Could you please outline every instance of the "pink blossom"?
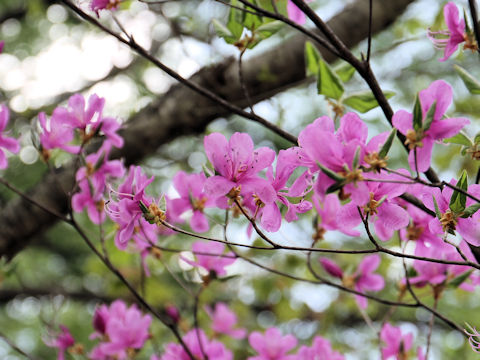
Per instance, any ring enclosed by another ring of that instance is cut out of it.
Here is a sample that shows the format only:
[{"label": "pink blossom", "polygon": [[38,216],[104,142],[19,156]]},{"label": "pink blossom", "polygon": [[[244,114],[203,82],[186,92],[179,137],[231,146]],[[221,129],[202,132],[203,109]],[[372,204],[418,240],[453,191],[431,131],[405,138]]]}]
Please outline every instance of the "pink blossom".
[{"label": "pink blossom", "polygon": [[[210,360],[232,360],[233,356],[230,350],[226,349],[224,345],[220,342],[215,340],[210,341],[205,334],[203,330],[199,329],[193,329],[183,336],[184,342],[194,357],[200,359],[207,358]],[[159,360],[191,360],[187,353],[180,344],[171,343],[166,346],[164,355]]]},{"label": "pink blossom", "polygon": [[398,359],[402,359],[406,358],[408,351],[412,348],[413,338],[413,334],[409,333],[405,335],[402,332],[400,328],[393,326],[386,322],[382,329],[380,335],[381,339],[386,345],[382,350],[382,355],[385,360]]},{"label": "pink blossom", "polygon": [[[436,80],[426,89],[420,91],[419,98],[423,116],[424,119],[432,104],[436,103],[435,112],[433,116],[433,121],[428,129],[423,129],[415,130],[413,126],[413,115],[405,110],[400,110],[395,113],[392,119],[393,124],[407,139],[406,143],[410,149],[408,160],[411,168],[420,172],[425,172],[430,166],[433,146],[435,141],[444,139],[455,135],[466,125],[471,122],[465,118],[454,118],[442,119],[447,109],[452,101],[452,89],[449,84],[441,80]],[[415,150],[416,150],[418,170],[415,163]]]},{"label": "pink blossom", "polygon": [[[464,42],[469,38],[465,31],[466,25],[464,19],[460,17],[458,9],[454,2],[448,2],[444,8],[444,16],[445,22],[448,28],[448,31],[445,30],[436,32],[429,31],[428,36],[437,48],[444,48],[444,57],[438,60],[443,62],[449,58],[457,49],[459,44]],[[439,35],[443,38],[438,38]],[[442,37],[447,36],[447,39]]]},{"label": "pink blossom", "polygon": [[342,218],[338,216],[341,206],[340,202],[336,194],[329,194],[324,197],[323,204],[320,199],[321,197],[314,194],[312,197],[312,201],[314,205],[321,220],[319,222],[318,226],[322,231],[327,230],[332,231],[337,230],[347,235],[352,236],[359,236],[360,232],[351,229],[353,228],[346,226]]},{"label": "pink blossom", "polygon": [[[116,300],[109,307],[103,306],[101,316],[104,323],[104,331],[107,340],[97,345],[89,356],[94,360],[106,360],[114,357],[120,360],[127,359],[127,353],[128,349],[141,349],[150,336],[149,329],[152,319],[150,315],[143,315],[134,304],[128,308],[124,302],[120,300]],[[99,334],[102,329],[102,326],[96,329]]]},{"label": "pink blossom", "polygon": [[[288,0],[287,4],[287,8],[288,18],[293,21],[300,25],[302,25],[305,23],[306,17],[302,10],[301,10],[290,0]],[[314,1],[312,0],[305,0],[308,2]]]},{"label": "pink blossom", "polygon": [[341,268],[333,261],[327,258],[319,258],[319,261],[321,265],[328,274],[334,277],[337,277],[341,279],[343,278],[343,272]]},{"label": "pink blossom", "polygon": [[6,169],[8,165],[8,162],[5,154],[2,148],[7,150],[13,153],[17,153],[20,149],[19,143],[16,139],[9,137],[3,135],[2,133],[5,129],[9,120],[9,110],[6,105],[1,104],[0,107],[0,169]]},{"label": "pink blossom", "polygon": [[477,353],[480,353],[480,332],[475,328],[477,327],[471,327],[467,322],[467,326],[470,330],[468,331],[464,329],[464,332],[468,335],[469,339],[469,343],[473,351]]},{"label": "pink blossom", "polygon": [[0,55],[2,53],[4,48],[5,42],[6,41],[0,41]]},{"label": "pink blossom", "polygon": [[[289,222],[294,221],[298,219],[297,213],[304,213],[308,211],[312,208],[312,204],[308,201],[303,199],[295,204],[291,203],[287,196],[292,196],[294,197],[303,196],[305,189],[301,189],[297,188],[295,191],[291,191],[287,188],[286,184],[293,172],[297,167],[291,157],[296,157],[296,153],[294,149],[280,150],[277,160],[275,178],[273,175],[273,170],[270,166],[267,171],[267,177],[272,187],[276,193],[276,197],[275,201],[263,205],[258,214],[261,218],[261,224],[264,229],[270,232],[275,232],[279,230],[282,219],[282,215],[278,206],[277,201],[286,206],[287,210],[284,218]],[[252,204],[251,207],[255,213],[256,204]]]},{"label": "pink blossom", "polygon": [[57,360],[65,360],[65,351],[70,347],[74,345],[75,341],[68,328],[64,325],[60,325],[61,332],[55,336],[55,338],[47,340],[45,342],[47,346],[52,347],[58,348],[58,353]]},{"label": "pink blossom", "polygon": [[183,257],[181,259],[193,266],[202,268],[210,272],[214,272],[218,276],[226,275],[225,267],[232,264],[236,260],[233,253],[231,252],[224,254],[225,245],[222,243],[211,241],[204,242],[202,241],[198,241],[192,244],[192,251],[195,255],[198,261],[192,261]]},{"label": "pink blossom", "polygon": [[[55,117],[47,118],[44,112],[38,114],[41,131],[40,136],[40,142],[44,150],[49,150],[58,148],[70,153],[77,154],[80,150],[80,146],[67,144],[74,140],[74,130],[70,123],[64,122],[62,118]],[[44,155],[45,156],[48,160],[48,155]]]},{"label": "pink blossom", "polygon": [[295,359],[296,360],[344,360],[344,356],[337,352],[332,350],[331,345],[329,341],[319,336],[315,336],[313,343],[311,347],[301,346]]},{"label": "pink blossom", "polygon": [[289,334],[284,336],[281,333],[277,328],[268,328],[264,335],[255,331],[249,335],[249,343],[257,352],[259,356],[249,357],[248,360],[296,360],[296,355],[288,355],[286,354],[297,345],[297,340],[294,336]]},{"label": "pink blossom", "polygon": [[106,209],[110,218],[120,226],[115,237],[115,244],[122,250],[126,248],[128,242],[133,236],[135,226],[138,224],[143,215],[142,206],[148,209],[150,205],[155,206],[152,202],[151,198],[145,195],[145,189],[154,179],[154,177],[148,178],[142,172],[141,167],[132,165],[129,170],[128,175],[124,182],[121,184],[116,192],[117,201],[111,199]]},{"label": "pink blossom", "polygon": [[107,180],[123,177],[125,172],[122,162],[118,160],[108,160],[111,147],[110,141],[106,141],[97,152],[86,157],[86,166],[81,168],[77,171],[76,178],[80,191],[72,196],[72,209],[77,212],[81,212],[86,206],[89,217],[93,223],[98,224],[102,223],[105,219],[103,195],[106,187]]},{"label": "pink blossom", "polygon": [[116,10],[119,5],[123,0],[92,0],[90,6],[91,10],[96,12],[97,16],[98,16],[100,10],[105,10],[103,9],[110,10]]},{"label": "pink blossom", "polygon": [[215,198],[207,196],[204,191],[204,185],[206,181],[206,177],[203,173],[191,174],[187,174],[183,171],[179,171],[173,178],[173,184],[180,197],[172,199],[167,198],[168,202],[167,206],[168,212],[174,222],[183,222],[181,215],[190,210],[193,212],[190,222],[190,225],[193,230],[197,232],[206,232],[209,228],[209,224],[207,219],[203,212],[205,208],[211,207],[215,207]]},{"label": "pink blossom", "polygon": [[214,312],[208,307],[205,308],[212,321],[211,327],[214,332],[220,334],[228,335],[236,339],[243,339],[246,335],[246,330],[242,328],[234,328],[237,322],[237,318],[234,312],[228,308],[227,304],[219,302],[215,306]]},{"label": "pink blossom", "polygon": [[[369,255],[364,258],[359,265],[356,271],[352,276],[348,278],[344,278],[344,280],[347,284],[353,280],[354,284],[354,289],[359,292],[363,293],[367,291],[379,291],[383,289],[385,284],[383,277],[381,275],[372,273],[378,268],[381,260],[379,255],[373,254],[374,255]],[[358,305],[362,308],[367,308],[367,298],[359,295],[355,295],[356,299]]]},{"label": "pink blossom", "polygon": [[[350,202],[341,208],[338,214],[338,218],[342,219],[342,223],[345,228],[353,228],[362,222],[359,211],[359,207],[363,217],[368,216],[368,220],[374,223],[376,236],[383,241],[389,240],[393,235],[394,231],[404,228],[409,224],[409,216],[406,210],[399,206],[393,200],[402,194],[407,190],[407,185],[394,182],[405,180],[401,175],[379,173],[371,177],[382,181],[377,182],[373,181],[366,182],[366,187],[370,195],[368,201],[361,203]],[[398,171],[408,174],[404,169]]]},{"label": "pink blossom", "polygon": [[204,144],[207,157],[213,165],[215,170],[219,175],[210,177],[206,180],[205,187],[205,193],[210,196],[217,197],[226,195],[239,189],[241,195],[245,195],[256,194],[263,203],[268,204],[272,203],[275,199],[275,191],[268,181],[259,177],[258,173],[270,165],[273,161],[275,157],[274,151],[266,147],[262,147],[255,150],[253,142],[249,134],[243,133],[234,133],[228,142],[222,134],[218,133],[214,133],[204,137]]}]

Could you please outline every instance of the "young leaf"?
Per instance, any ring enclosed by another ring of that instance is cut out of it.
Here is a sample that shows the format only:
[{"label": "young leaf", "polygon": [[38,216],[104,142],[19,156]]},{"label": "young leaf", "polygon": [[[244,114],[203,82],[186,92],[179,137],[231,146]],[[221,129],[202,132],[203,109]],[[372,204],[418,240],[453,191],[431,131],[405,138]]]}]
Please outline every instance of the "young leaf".
[{"label": "young leaf", "polygon": [[433,123],[433,118],[435,113],[437,104],[435,100],[432,105],[430,107],[426,115],[423,123],[423,127],[424,131],[428,130],[430,128],[432,121]]},{"label": "young leaf", "polygon": [[276,20],[275,21],[267,23],[264,24],[257,28],[255,32],[260,34],[262,38],[263,39],[267,38],[271,36],[283,27],[284,23],[282,21]]},{"label": "young leaf", "polygon": [[421,107],[418,94],[417,93],[413,112],[413,126],[415,131],[421,130],[423,121],[423,116]]},{"label": "young leaf", "polygon": [[435,211],[436,217],[440,220],[442,216],[441,212],[440,212],[438,204],[434,195],[432,195]]},{"label": "young leaf", "polygon": [[[466,206],[466,195],[456,189],[452,194],[450,202],[449,207],[452,212],[456,214],[460,213],[464,211]],[[468,186],[468,179],[467,174],[465,169],[457,183],[457,187],[467,192]]]},{"label": "young leaf", "polygon": [[358,167],[359,159],[361,151],[361,147],[359,146],[357,146],[357,148],[355,152],[353,161],[352,168],[353,170],[357,168]]},{"label": "young leaf", "polygon": [[480,94],[480,82],[463,68],[457,65],[454,65],[454,68],[456,72],[457,72],[467,88],[471,94]]},{"label": "young leaf", "polygon": [[473,145],[472,141],[465,135],[464,134],[460,132],[454,136],[443,140],[444,143],[452,143],[460,145],[468,146],[469,147]]},{"label": "young leaf", "polygon": [[212,19],[212,23],[216,32],[218,36],[224,39],[227,43],[232,44],[236,42],[238,40],[230,30],[224,25],[219,21],[216,19]]},{"label": "young leaf", "polygon": [[480,203],[476,203],[468,207],[464,210],[462,215],[460,216],[463,218],[467,218],[471,216],[477,212],[480,208]]},{"label": "young leaf", "polygon": [[353,76],[356,70],[353,66],[346,62],[343,62],[342,64],[334,69],[335,72],[342,82],[345,83],[349,81]]},{"label": "young leaf", "polygon": [[335,100],[339,100],[344,93],[344,89],[341,81],[329,66],[323,59],[320,59],[318,63],[318,69],[317,87],[318,93]]},{"label": "young leaf", "polygon": [[329,177],[334,180],[338,182],[345,181],[345,179],[344,177],[329,169],[325,167],[318,162],[317,161],[317,165],[321,170],[323,172]]},{"label": "young leaf", "polygon": [[243,27],[244,16],[244,12],[234,7],[235,6],[239,6],[243,5],[237,0],[232,0],[231,3],[232,7],[230,9],[227,25],[226,27],[228,28],[237,41],[240,39],[243,33],[244,25]]},{"label": "young leaf", "polygon": [[345,184],[345,182],[344,181],[340,181],[335,183],[326,189],[326,194],[330,194],[342,188]]},{"label": "young leaf", "polygon": [[476,144],[480,143],[480,133],[477,133],[474,138],[474,143]]},{"label": "young leaf", "polygon": [[454,278],[450,281],[448,282],[448,286],[455,288],[458,288],[461,284],[467,280],[473,271],[473,269],[470,270],[465,272]]},{"label": "young leaf", "polygon": [[[379,105],[372,92],[368,90],[364,91],[358,92],[352,94],[344,99],[342,103],[356,110],[361,113],[365,113],[372,109],[376,108]],[[394,96],[396,93],[389,91],[384,92],[386,98],[388,99]]]},{"label": "young leaf", "polygon": [[317,75],[319,71],[319,66],[318,64],[321,58],[320,52],[319,52],[311,42],[307,41],[305,44],[305,55],[306,71],[306,75],[309,76],[313,75]]},{"label": "young leaf", "polygon": [[383,145],[379,153],[379,158],[383,159],[384,158],[385,158],[389,151],[393,143],[393,141],[396,135],[396,130],[397,129],[393,128],[388,137],[386,141]]}]

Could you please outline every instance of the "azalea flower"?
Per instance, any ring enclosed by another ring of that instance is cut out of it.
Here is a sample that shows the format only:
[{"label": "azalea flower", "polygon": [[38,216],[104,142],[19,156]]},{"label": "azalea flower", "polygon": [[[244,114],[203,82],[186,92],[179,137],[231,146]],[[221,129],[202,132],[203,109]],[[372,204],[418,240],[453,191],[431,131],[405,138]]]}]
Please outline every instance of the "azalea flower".
[{"label": "azalea flower", "polygon": [[[407,139],[405,143],[410,149],[408,161],[411,168],[420,172],[426,172],[430,166],[433,146],[435,141],[441,140],[456,135],[466,125],[471,122],[465,118],[452,118],[442,119],[447,109],[452,101],[452,89],[449,84],[441,80],[436,80],[428,88],[419,92],[419,97],[423,119],[426,115],[431,107],[435,102],[436,106],[431,124],[426,130],[423,125],[421,129],[415,130],[413,124],[413,115],[405,110],[400,110],[395,113],[392,119],[393,124]],[[415,163],[415,152],[416,150],[417,163]]]},{"label": "azalea flower", "polygon": [[[287,10],[288,18],[293,21],[300,25],[304,24],[306,20],[306,16],[303,12],[303,11],[298,8],[291,0],[288,0],[287,5]],[[314,1],[312,0],[305,0],[308,2]]]},{"label": "azalea flower", "polygon": [[236,339],[243,339],[246,335],[246,330],[242,328],[234,328],[237,322],[237,318],[235,313],[231,310],[228,307],[225,303],[220,302],[215,305],[214,311],[210,308],[206,306],[206,311],[212,320],[211,328],[215,333],[228,335]]},{"label": "azalea flower", "polygon": [[8,165],[8,162],[5,154],[2,148],[7,150],[13,153],[17,153],[20,149],[19,143],[16,139],[9,137],[3,135],[2,133],[5,129],[8,123],[9,119],[9,109],[5,105],[1,104],[0,107],[0,169],[6,169]]},{"label": "azalea flower", "polygon": [[182,256],[182,260],[193,266],[202,268],[209,272],[214,272],[218,276],[226,275],[225,267],[232,264],[236,260],[233,253],[230,252],[223,254],[225,247],[224,243],[209,241],[205,242],[201,241],[193,242],[192,251],[195,255],[198,261],[192,261]]},{"label": "azalea flower", "polygon": [[248,360],[295,360],[297,355],[288,355],[286,354],[297,345],[297,340],[294,336],[289,334],[284,336],[281,333],[277,328],[270,328],[266,330],[264,335],[256,331],[252,332],[249,336],[249,344],[257,351],[258,355],[253,357],[249,357]]},{"label": "azalea flower", "polygon": [[408,351],[412,348],[413,338],[413,334],[409,333],[405,335],[402,332],[400,328],[393,326],[386,322],[382,329],[380,335],[381,340],[385,343],[386,347],[382,348],[382,355],[383,359],[387,360],[396,359],[406,359]]},{"label": "azalea flower", "polygon": [[58,348],[58,353],[57,360],[65,360],[65,351],[70,347],[74,345],[75,341],[69,330],[66,326],[60,325],[61,332],[52,339],[45,341],[46,345],[50,347],[54,347]]},{"label": "azalea flower", "polygon": [[299,350],[296,359],[297,360],[344,360],[344,356],[339,353],[332,350],[331,345],[329,341],[319,336],[315,336],[313,343],[311,347],[301,346]]},{"label": "azalea flower", "polygon": [[[200,359],[208,358],[210,360],[232,360],[233,356],[230,350],[226,349],[224,345],[220,342],[215,340],[209,340],[202,329],[195,328],[191,330],[183,336],[183,340],[186,346],[187,346],[194,357]],[[191,359],[180,344],[174,343],[169,343],[166,347],[164,355],[159,358],[155,356],[151,359],[162,360],[191,360]]]},{"label": "azalea flower", "polygon": [[[241,195],[245,195],[256,194],[261,201],[266,204],[272,203],[276,197],[275,191],[267,180],[261,178],[257,175],[260,171],[271,165],[275,157],[274,151],[266,147],[254,149],[254,145],[250,135],[243,133],[234,133],[228,142],[222,134],[218,133],[214,133],[204,137],[205,152],[208,158],[214,167],[215,171],[218,175],[207,178],[204,189],[206,194],[213,197],[218,197],[222,196],[225,201],[225,194],[232,198]],[[226,207],[226,202],[224,202],[222,207]],[[217,201],[217,205],[221,205]]]},{"label": "azalea flower", "polygon": [[92,0],[90,6],[91,10],[96,12],[97,16],[99,15],[99,11],[104,9],[109,10],[116,10],[119,5],[123,0]]},{"label": "azalea flower", "polygon": [[466,27],[465,20],[460,17],[458,9],[454,2],[448,2],[444,8],[444,17],[448,30],[443,30],[434,32],[428,31],[427,35],[437,48],[444,48],[444,57],[438,60],[443,62],[449,58],[457,49],[460,43],[465,42],[464,48],[475,51],[478,47],[475,39],[473,35],[466,33],[465,29]]}]

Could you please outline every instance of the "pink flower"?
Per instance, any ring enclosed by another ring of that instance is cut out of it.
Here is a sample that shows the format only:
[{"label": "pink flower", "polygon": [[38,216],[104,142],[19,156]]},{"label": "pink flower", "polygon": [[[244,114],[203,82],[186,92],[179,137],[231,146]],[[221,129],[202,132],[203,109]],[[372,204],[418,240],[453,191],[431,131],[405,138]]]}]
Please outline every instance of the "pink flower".
[{"label": "pink flower", "polygon": [[[452,89],[449,84],[441,80],[436,80],[426,89],[420,91],[419,96],[423,119],[424,119],[431,106],[436,103],[435,111],[431,125],[426,129],[423,123],[421,129],[415,130],[413,124],[413,115],[405,110],[396,111],[392,119],[393,124],[400,132],[406,136],[407,140],[405,144],[409,146],[410,151],[408,159],[411,169],[421,172],[425,172],[430,167],[433,145],[435,141],[444,139],[455,135],[466,125],[471,122],[465,118],[454,118],[442,119],[447,109],[452,101]],[[418,170],[416,169],[415,160],[415,152],[416,150]]]},{"label": "pink flower", "polygon": [[234,312],[230,310],[226,304],[220,302],[215,305],[215,310],[213,311],[208,307],[206,307],[206,311],[212,320],[212,329],[215,333],[228,335],[236,339],[243,339],[246,335],[246,330],[242,328],[234,328],[237,322],[237,318]]},{"label": "pink flower", "polygon": [[316,336],[311,347],[303,346],[299,349],[297,356],[295,360],[344,360],[344,356],[339,353],[332,350],[331,345],[329,341],[319,336]]},{"label": "pink flower", "polygon": [[[233,355],[221,342],[214,340],[210,341],[205,334],[203,330],[199,329],[191,329],[183,338],[184,342],[195,358],[202,359],[207,358],[210,360],[233,360]],[[181,345],[175,343],[171,343],[166,346],[165,353],[159,360],[192,360]]]},{"label": "pink flower", "polygon": [[141,349],[150,336],[149,329],[152,319],[150,315],[143,315],[134,304],[128,308],[122,300],[117,300],[111,304],[109,308],[103,305],[101,316],[101,320],[105,324],[97,324],[97,334],[104,330],[107,340],[97,345],[90,355],[93,360],[106,360],[114,357],[120,360],[127,359],[127,351],[130,349]]},{"label": "pink flower", "polygon": [[319,261],[321,265],[328,274],[334,277],[337,277],[341,279],[343,278],[343,272],[341,268],[333,261],[327,258],[319,258]]},{"label": "pink flower", "polygon": [[[302,10],[301,10],[290,0],[288,0],[287,4],[287,8],[288,18],[293,21],[300,25],[302,25],[305,23],[306,17]],[[308,2],[314,1],[312,0],[305,0]]]},{"label": "pink flower", "polygon": [[405,335],[402,332],[400,328],[393,326],[386,322],[381,331],[380,335],[381,339],[386,345],[382,350],[382,356],[385,360],[398,359],[406,359],[408,351],[411,349],[413,341],[413,334],[409,333]]},{"label": "pink flower", "polygon": [[222,134],[218,133],[214,133],[204,137],[204,144],[207,157],[213,165],[215,170],[218,175],[207,178],[205,185],[205,193],[210,196],[217,197],[226,195],[231,192],[235,193],[238,189],[241,195],[245,195],[256,194],[263,203],[268,204],[272,203],[275,199],[275,191],[268,181],[259,177],[258,173],[270,165],[273,161],[275,157],[274,151],[266,147],[262,147],[254,150],[254,145],[250,135],[243,133],[234,133],[228,142]]},{"label": "pink flower", "polygon": [[116,10],[119,5],[123,0],[92,0],[90,6],[91,10],[96,12],[97,16],[98,16],[100,10],[105,10],[103,9],[110,10]]},{"label": "pink flower", "polygon": [[[427,35],[437,48],[444,48],[444,57],[438,60],[443,62],[449,58],[457,49],[459,44],[467,41],[466,47],[471,48],[474,46],[465,30],[466,25],[464,19],[460,17],[458,9],[454,2],[448,2],[444,8],[444,17],[448,30],[439,31],[435,32],[429,31]],[[437,38],[437,36],[441,36],[442,38]],[[448,38],[443,38],[445,35]]]},{"label": "pink flower", "polygon": [[5,42],[6,41],[0,41],[0,55],[2,53],[4,48]]},{"label": "pink flower", "polygon": [[126,248],[128,242],[133,236],[135,226],[138,224],[143,215],[142,206],[146,208],[153,207],[157,207],[152,202],[151,198],[145,195],[145,189],[154,179],[154,177],[148,178],[142,172],[141,167],[132,165],[129,170],[126,180],[121,184],[116,192],[114,192],[117,196],[117,202],[111,199],[106,209],[110,218],[119,225],[119,229],[115,237],[115,244],[122,250]]},{"label": "pink flower", "polygon": [[207,218],[203,213],[204,209],[210,207],[214,207],[216,199],[206,195],[203,189],[206,181],[206,176],[202,173],[192,174],[188,175],[184,171],[180,171],[173,177],[173,184],[180,196],[180,198],[168,199],[167,209],[169,214],[174,222],[183,222],[181,215],[190,210],[194,213],[193,214],[190,221],[190,225],[193,230],[200,233],[208,231],[209,225]]},{"label": "pink flower", "polygon": [[286,354],[297,345],[297,340],[294,336],[289,334],[284,336],[281,333],[277,328],[268,328],[264,335],[255,331],[249,335],[249,343],[257,352],[259,356],[249,357],[248,360],[295,360],[295,355],[288,355]]},{"label": "pink flower", "polygon": [[[381,275],[372,273],[378,268],[381,260],[379,255],[375,254],[364,257],[353,276],[344,276],[343,281],[346,287],[352,287],[353,282],[353,288],[357,291],[363,293],[367,291],[379,291],[383,289],[385,284],[383,277]],[[364,309],[367,307],[367,298],[360,295],[355,295],[358,306]]]},{"label": "pink flower", "polygon": [[8,162],[5,154],[3,148],[13,153],[17,153],[20,149],[19,143],[16,139],[9,137],[3,135],[2,133],[5,129],[9,120],[9,109],[5,105],[1,104],[0,107],[0,169],[6,169],[8,165]]},{"label": "pink flower", "polygon": [[[61,118],[53,116],[48,120],[44,112],[38,114],[41,131],[40,136],[40,142],[43,150],[49,150],[58,148],[70,153],[77,154],[80,150],[80,146],[74,145],[68,145],[74,138],[74,130],[70,123]],[[44,157],[48,160],[48,152],[44,153]]]},{"label": "pink flower", "polygon": [[[368,216],[369,221],[374,223],[376,235],[383,241],[389,240],[393,235],[394,231],[404,228],[409,224],[409,216],[406,210],[396,204],[394,200],[407,190],[407,185],[386,181],[400,181],[406,179],[399,175],[382,173],[371,176],[384,182],[373,182],[375,181],[366,182],[366,187],[370,195],[368,201],[361,203],[350,202],[344,206],[339,210],[338,216],[342,221],[342,225],[349,230],[362,222],[359,212],[359,207],[363,217]],[[407,174],[409,173],[404,170],[398,170]]]},{"label": "pink flower", "polygon": [[53,339],[45,341],[46,345],[50,347],[55,347],[59,349],[57,360],[65,360],[65,350],[74,345],[75,341],[68,328],[64,325],[60,325],[61,332]]},{"label": "pink flower", "polygon": [[233,253],[231,252],[224,254],[225,245],[222,243],[211,241],[204,242],[202,241],[198,241],[192,244],[192,251],[195,255],[198,261],[192,261],[183,257],[181,259],[195,267],[201,267],[209,272],[214,272],[218,276],[226,275],[225,267],[232,264],[236,260]]},{"label": "pink flower", "polygon": [[476,327],[471,327],[467,322],[467,326],[470,330],[468,331],[464,329],[464,331],[469,337],[469,343],[473,351],[477,353],[480,353],[480,334]]}]

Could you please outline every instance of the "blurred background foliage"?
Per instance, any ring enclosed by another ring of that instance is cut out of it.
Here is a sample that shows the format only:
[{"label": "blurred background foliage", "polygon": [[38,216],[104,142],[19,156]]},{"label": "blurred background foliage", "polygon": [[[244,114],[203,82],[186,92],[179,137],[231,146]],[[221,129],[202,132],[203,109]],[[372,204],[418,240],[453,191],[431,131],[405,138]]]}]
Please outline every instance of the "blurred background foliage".
[{"label": "blurred background foliage", "polygon": [[[76,17],[60,5],[46,0],[1,0],[0,5],[0,38],[6,41],[4,54],[0,55],[0,98],[12,109],[12,133],[22,140],[21,156],[10,158],[10,168],[2,175],[23,191],[35,184],[48,169],[38,157],[35,147],[35,120],[39,110],[50,114],[54,107],[65,102],[72,93],[97,94],[106,98],[105,114],[125,119],[167,91],[174,82],[159,70]],[[55,352],[41,341],[60,324],[68,326],[77,341],[90,348],[94,342],[87,338],[92,331],[91,318],[97,304],[119,298],[132,302],[132,297],[87,248],[79,236],[67,224],[59,224],[36,238],[32,245],[0,268],[0,329],[21,348],[43,359],[53,359]],[[202,292],[201,303],[227,302],[238,314],[241,326],[251,330],[279,326],[285,332],[295,333],[301,342],[309,343],[316,333],[327,338],[350,359],[379,359],[377,335],[368,327],[358,311],[352,296],[324,286],[315,286],[272,275],[237,260],[229,273],[242,275],[226,281],[214,281]],[[442,55],[426,38],[426,28],[443,28],[442,1],[418,0],[389,28],[373,39],[372,66],[383,88],[397,93],[391,100],[394,109],[412,109],[416,93],[437,79],[444,79],[454,86],[455,102],[448,113],[470,118],[472,123],[467,130],[472,137],[478,129],[479,100],[468,93],[452,68],[454,62],[478,75],[478,56],[463,52],[444,64],[437,61]],[[172,1],[152,6],[132,0],[124,2],[115,14],[140,44],[151,49],[162,61],[187,77],[202,67],[239,54],[238,50],[215,36],[211,23],[212,17],[224,22],[228,9],[215,1]],[[179,262],[178,254],[165,252],[147,256],[151,277],[146,277],[138,253],[119,252],[113,244],[114,226],[109,222],[102,228],[112,262],[160,310],[170,304],[177,306],[182,314],[181,327],[186,330],[192,326],[193,299],[174,281],[178,277],[190,287],[199,288],[198,276]],[[295,134],[319,116],[333,113],[324,98],[316,93],[316,84],[305,83],[255,105],[256,112]],[[150,194],[172,193],[171,178],[177,170],[200,171],[206,162],[201,139],[185,136],[163,147],[144,161],[145,171],[157,177]],[[430,317],[425,311],[402,308],[391,309],[370,300],[368,313],[378,327],[385,316],[415,334],[417,345],[424,346]],[[466,320],[474,326],[480,324],[478,295],[452,289],[446,291],[439,305],[440,311],[461,324]],[[431,359],[477,358],[462,336],[436,320]],[[263,128],[236,116],[220,119],[209,125],[208,132],[219,131],[228,136],[237,130],[251,133],[257,146],[269,146],[277,150],[289,146]],[[459,157],[459,147],[437,145],[434,154],[435,167],[447,181],[465,167],[473,178],[479,165],[465,157]],[[309,277],[304,254],[276,253],[240,250],[245,255],[290,274]],[[298,223],[285,225],[274,239],[289,245],[310,246],[314,219],[305,215]],[[382,268],[388,282],[381,295],[395,300],[402,272],[401,262],[383,257]],[[323,247],[365,248],[369,244],[365,239],[349,238],[335,232],[326,234]],[[145,349],[137,358],[146,359],[173,337],[154,320],[152,348]],[[390,128],[377,108],[361,116],[369,123],[370,136]],[[312,5],[325,18],[332,16],[350,1],[315,0]],[[161,246],[187,250],[192,239],[179,235],[160,237]],[[246,58],[259,54],[291,34],[293,30],[285,29],[246,54]],[[234,218],[229,229],[230,240],[247,243],[246,223]],[[245,341],[222,339],[236,352],[236,360],[253,354]],[[392,167],[406,166],[404,153],[398,142],[392,152]],[[99,239],[99,229],[91,225],[85,215],[78,215],[80,222],[92,239]],[[223,214],[212,212],[213,234],[222,237]],[[346,255],[334,257],[342,266],[354,269],[361,259]],[[12,360],[21,358],[0,339],[0,358]],[[367,89],[361,78],[356,74],[346,88],[347,93]],[[0,205],[8,202],[15,195],[1,186]],[[59,153],[53,157],[54,166],[61,166],[69,157]],[[114,28],[114,23],[108,14],[102,14],[101,21]],[[206,314],[200,310],[200,324],[209,324]],[[366,51],[366,43],[361,43],[354,52]],[[86,9],[89,1],[79,0],[79,4]],[[427,298],[429,289],[418,291]],[[467,6],[466,1],[458,1],[459,5]]]}]

